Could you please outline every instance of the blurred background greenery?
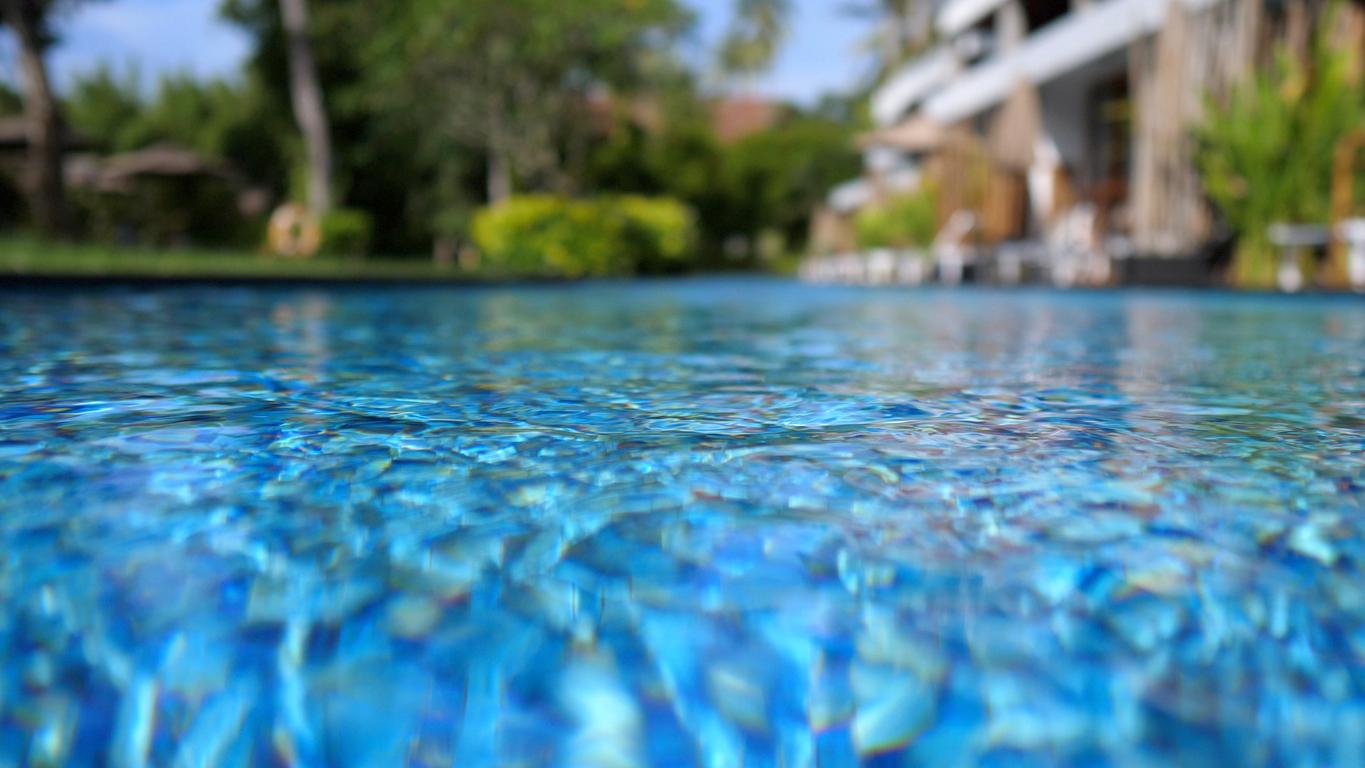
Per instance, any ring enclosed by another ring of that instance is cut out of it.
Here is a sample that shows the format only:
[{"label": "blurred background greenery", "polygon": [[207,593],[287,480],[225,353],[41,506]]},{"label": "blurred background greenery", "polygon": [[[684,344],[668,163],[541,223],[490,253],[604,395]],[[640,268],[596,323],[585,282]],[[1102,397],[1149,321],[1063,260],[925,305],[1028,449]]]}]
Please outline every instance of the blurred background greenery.
[{"label": "blurred background greenery", "polygon": [[[753,86],[789,43],[795,0],[726,0],[728,25],[702,58],[690,53],[699,19],[691,0],[221,0],[217,13],[250,41],[244,71],[220,78],[165,72],[150,86],[135,64],[104,63],[55,87],[47,62],[71,13],[130,0],[0,0],[0,27],[11,42],[12,78],[0,78],[0,268],[7,272],[96,273],[566,277],[792,268],[809,246],[813,215],[839,183],[867,175],[857,138],[870,130],[869,95],[934,43],[933,0],[848,0],[837,11],[862,18],[868,39],[846,54],[864,64],[865,77],[842,93],[790,103],[759,95]],[[1277,257],[1267,232],[1276,221],[1324,223],[1330,218],[1332,163],[1345,137],[1365,123],[1365,87],[1356,41],[1326,22],[1306,50],[1282,50],[1230,93],[1210,98],[1195,139],[1203,191],[1235,241],[1234,281],[1251,287],[1271,284]],[[951,207],[931,184],[869,205],[852,221],[858,249],[927,249]]]},{"label": "blurred background greenery", "polygon": [[[572,276],[753,268],[781,264],[803,249],[812,209],[834,184],[859,172],[852,136],[861,121],[862,93],[803,108],[746,95],[745,81],[768,66],[783,39],[790,7],[784,0],[736,0],[732,21],[712,60],[700,63],[685,56],[682,44],[695,23],[693,11],[679,0],[403,0],[224,0],[220,13],[249,34],[254,48],[244,75],[216,81],[171,74],[149,91],[136,69],[108,65],[77,75],[61,95],[24,86],[0,89],[0,119],[13,130],[1,194],[6,229],[67,241],[45,264],[110,263],[101,247],[82,249],[73,243],[137,247],[146,259],[158,249],[177,249],[165,264],[181,264],[194,248],[253,254],[267,244],[271,210],[290,199],[308,205],[322,258],[428,262],[443,269],[511,274]],[[41,53],[55,42],[56,20],[76,2],[7,0],[6,23],[20,41],[28,25]],[[52,103],[41,108],[61,125],[57,149],[33,141],[22,90]],[[35,153],[60,152],[61,179],[24,183]],[[12,266],[41,269],[32,236],[0,245]],[[298,238],[300,221],[290,220],[282,238]]]}]

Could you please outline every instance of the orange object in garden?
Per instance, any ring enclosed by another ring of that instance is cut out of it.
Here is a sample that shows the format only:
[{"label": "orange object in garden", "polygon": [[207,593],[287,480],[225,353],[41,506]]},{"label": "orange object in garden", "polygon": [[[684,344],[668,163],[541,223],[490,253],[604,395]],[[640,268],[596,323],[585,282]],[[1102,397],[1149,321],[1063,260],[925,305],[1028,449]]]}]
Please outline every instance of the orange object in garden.
[{"label": "orange object in garden", "polygon": [[270,253],[289,258],[308,258],[316,255],[321,246],[322,236],[320,223],[315,215],[301,204],[291,202],[279,206],[270,217],[267,230],[267,242]]}]

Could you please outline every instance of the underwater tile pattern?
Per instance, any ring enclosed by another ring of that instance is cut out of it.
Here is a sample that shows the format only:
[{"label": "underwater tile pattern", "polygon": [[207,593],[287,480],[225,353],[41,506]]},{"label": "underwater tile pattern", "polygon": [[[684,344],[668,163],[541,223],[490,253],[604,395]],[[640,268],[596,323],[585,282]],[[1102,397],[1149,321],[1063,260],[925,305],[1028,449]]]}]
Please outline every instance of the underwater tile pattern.
[{"label": "underwater tile pattern", "polygon": [[0,290],[0,765],[824,766],[881,765],[1363,765],[1365,754],[1365,300],[1164,292],[1082,293],[848,289],[749,279],[504,288]]}]

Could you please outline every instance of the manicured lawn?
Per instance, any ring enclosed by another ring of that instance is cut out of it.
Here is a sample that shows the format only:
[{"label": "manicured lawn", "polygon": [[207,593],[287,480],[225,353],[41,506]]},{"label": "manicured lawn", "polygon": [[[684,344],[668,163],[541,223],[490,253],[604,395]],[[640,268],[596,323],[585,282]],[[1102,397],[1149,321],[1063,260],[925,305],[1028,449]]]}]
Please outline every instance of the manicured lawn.
[{"label": "manicured lawn", "polygon": [[246,251],[173,249],[110,246],[95,244],[57,243],[13,237],[0,239],[0,277],[75,278],[94,277],[171,279],[178,278],[359,280],[392,281],[430,281],[477,280],[481,277],[453,267],[441,267],[429,261],[381,259],[353,260],[320,257],[308,260],[294,260],[271,257]]}]

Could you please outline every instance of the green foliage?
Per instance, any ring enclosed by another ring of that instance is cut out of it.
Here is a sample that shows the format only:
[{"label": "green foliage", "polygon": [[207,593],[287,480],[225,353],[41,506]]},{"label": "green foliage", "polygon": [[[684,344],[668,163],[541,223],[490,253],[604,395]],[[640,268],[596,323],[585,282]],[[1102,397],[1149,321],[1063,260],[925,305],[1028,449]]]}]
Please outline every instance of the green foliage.
[{"label": "green foliage", "polygon": [[[469,149],[424,138],[441,133],[409,110],[388,108],[387,84],[378,84],[370,66],[372,49],[408,2],[375,2],[371,0],[310,0],[309,11],[312,28],[311,43],[331,128],[338,205],[366,210],[374,219],[374,249],[385,252],[412,252],[429,248],[433,215],[441,209],[436,200],[459,191],[450,187],[452,175],[438,175],[432,168],[436,160],[464,163]],[[291,189],[295,170],[305,167],[304,149],[292,113],[286,46],[278,0],[221,0],[222,15],[252,37],[256,45],[248,65],[249,80],[264,113],[271,115],[280,150],[269,185],[278,192],[291,191],[290,197],[304,197],[304,191]]]},{"label": "green foliage", "polygon": [[230,163],[252,183],[280,192],[286,188],[288,142],[293,140],[288,118],[273,112],[261,88],[252,81],[238,83],[223,81],[200,82],[186,76],[175,76],[164,79],[150,100],[140,93],[136,71],[130,70],[121,77],[105,66],[77,78],[66,101],[66,110],[71,126],[104,153],[122,153],[162,143],[174,144]]},{"label": "green foliage", "polygon": [[373,234],[373,220],[366,212],[353,209],[336,209],[324,216],[321,221],[322,246],[320,251],[326,255],[350,257],[362,257],[368,254]]},{"label": "green foliage", "polygon": [[723,73],[736,76],[751,76],[762,72],[770,66],[785,35],[791,10],[790,0],[737,0],[733,20],[722,42],[719,54],[719,65]]},{"label": "green foliage", "polygon": [[271,112],[260,91],[250,83],[239,85],[222,81],[199,83],[185,76],[164,79],[155,98],[129,132],[127,139],[129,146],[142,146],[168,141],[188,147],[208,156],[228,159],[254,179],[274,186],[275,178],[285,166],[286,142],[292,141],[293,135],[281,117]]},{"label": "green foliage", "polygon": [[20,114],[23,108],[22,96],[15,90],[5,83],[0,83],[0,116],[8,116]]},{"label": "green foliage", "polygon": [[0,275],[95,276],[201,278],[231,277],[252,280],[270,280],[285,279],[443,281],[458,277],[461,281],[479,277],[421,260],[283,259],[264,253],[259,248],[223,249],[112,246],[107,244],[83,243],[0,236]]},{"label": "green foliage", "polygon": [[0,227],[9,228],[15,227],[22,223],[25,212],[26,202],[16,179],[10,175],[0,174]]},{"label": "green foliage", "polygon": [[79,75],[75,78],[66,101],[66,115],[68,122],[79,134],[92,142],[97,149],[107,153],[134,148],[128,135],[141,117],[144,107],[138,91],[138,76],[136,70],[128,69],[121,78],[110,67],[103,65],[88,73]]},{"label": "green foliage", "polygon": [[244,221],[236,203],[243,184],[279,192],[283,190],[286,147],[292,132],[270,111],[260,89],[250,81],[241,84],[223,81],[199,82],[187,76],[167,77],[150,98],[142,95],[135,69],[118,74],[105,66],[76,79],[65,103],[69,123],[101,153],[115,155],[166,143],[195,151],[209,160],[225,161],[234,172],[231,179],[202,176],[183,178],[141,177],[133,180],[131,187],[118,190],[72,189],[71,196],[84,234],[106,242],[135,242],[166,245],[194,242],[201,244],[244,244],[258,236],[259,222]]},{"label": "green foliage", "polygon": [[136,243],[155,246],[216,245],[244,245],[255,239],[256,232],[251,222],[245,221],[238,211],[235,191],[225,180],[205,177],[149,177],[138,179],[129,190],[109,192],[85,189],[73,190],[72,201],[84,226],[83,234],[102,242]]},{"label": "green foliage", "polygon": [[811,212],[835,185],[860,174],[861,162],[854,149],[852,133],[847,126],[819,118],[802,117],[783,122],[771,130],[750,136],[725,150],[724,181],[730,199],[730,207],[741,219],[739,223],[751,239],[764,230],[775,230],[790,245],[802,245],[808,233]]},{"label": "green foliage", "polygon": [[[328,0],[310,3],[313,49],[331,123],[340,196],[345,205],[369,211],[375,218],[375,247],[384,252],[426,250],[434,237],[459,240],[467,233],[471,211],[486,198],[488,159],[495,154],[507,162],[517,186],[525,190],[581,191],[582,151],[590,123],[582,113],[582,94],[605,85],[620,91],[681,76],[673,40],[690,22],[681,0],[394,0]],[[274,114],[290,116],[286,50],[277,0],[222,0],[223,14],[253,37],[257,46],[249,66]],[[289,166],[301,164],[301,146],[289,143]]]},{"label": "green foliage", "polygon": [[620,191],[673,197],[685,202],[699,214],[703,252],[714,258],[728,241],[739,238],[747,242],[750,256],[758,256],[760,241],[780,238],[782,245],[776,249],[799,250],[808,235],[810,214],[832,186],[858,174],[861,164],[854,150],[848,125],[818,117],[793,115],[773,128],[729,146],[720,144],[708,126],[671,121],[665,131],[655,137],[634,126],[622,126],[593,152],[589,168],[590,188],[601,192]]},{"label": "green foliage", "polygon": [[[595,249],[610,255],[549,272],[584,274],[669,271],[695,265],[698,253],[711,254],[711,266],[747,266],[801,246],[811,210],[833,184],[858,172],[845,121],[832,115],[792,115],[775,129],[728,147],[717,141],[708,118],[710,107],[677,45],[695,20],[689,0],[313,0],[310,4],[313,49],[332,127],[339,204],[370,215],[369,238],[359,238],[355,219],[341,218],[340,249],[352,253],[358,240],[384,253],[427,251],[434,237],[455,245],[470,237],[476,209],[489,190],[488,175],[497,166],[509,167],[515,188],[589,198],[619,244]],[[240,186],[263,188],[276,200],[288,197],[304,156],[291,110],[286,49],[277,0],[219,0],[222,14],[252,37],[256,46],[244,78],[207,83],[185,76],[169,77],[147,93],[135,69],[103,68],[75,79],[64,98],[69,123],[106,155],[167,143],[188,148],[236,168],[231,185],[211,184],[202,189],[159,181],[129,194],[74,190],[84,231],[106,241],[157,243],[237,243],[253,236],[260,222],[240,222],[234,197]],[[730,0],[738,10],[730,41],[745,39],[737,70],[754,71],[776,51],[791,0]],[[650,127],[602,133],[598,96],[608,92],[617,110]],[[683,207],[641,207],[632,196],[677,198]]]},{"label": "green foliage", "polygon": [[640,273],[657,274],[678,271],[685,266],[689,257],[694,255],[696,243],[696,217],[690,208],[676,200],[630,196],[597,200],[600,217],[609,222],[618,222],[621,241],[619,246],[633,263],[631,271]]},{"label": "green foliage", "polygon": [[937,192],[929,183],[921,183],[919,189],[914,192],[893,197],[874,207],[867,208],[859,214],[855,222],[857,242],[860,248],[927,248],[932,244],[937,232]]},{"label": "green foliage", "polygon": [[415,0],[393,5],[366,58],[367,88],[380,110],[405,113],[428,128],[420,136],[425,141],[469,148],[500,162],[489,169],[508,169],[513,183],[523,189],[556,190],[567,187],[566,158],[587,124],[578,111],[590,90],[604,85],[627,89],[641,80],[689,18],[677,0],[498,0]]},{"label": "green foliage", "polygon": [[627,196],[579,200],[550,196],[527,196],[514,198],[478,212],[473,222],[473,235],[488,270],[501,275],[573,277],[606,276],[673,271],[685,267],[696,240],[693,213],[678,201]]},{"label": "green foliage", "polygon": [[874,58],[875,83],[884,83],[903,65],[924,51],[932,43],[934,11],[941,3],[936,0],[856,0],[845,4],[845,11],[862,18],[870,32],[858,46]]},{"label": "green foliage", "polygon": [[1268,227],[1277,221],[1299,223],[1328,223],[1333,156],[1337,143],[1348,130],[1365,120],[1365,87],[1353,80],[1350,56],[1360,53],[1333,48],[1328,33],[1331,21],[1324,24],[1312,49],[1312,61],[1306,65],[1286,51],[1280,51],[1272,65],[1248,80],[1223,104],[1210,103],[1204,124],[1197,130],[1200,146],[1198,161],[1208,193],[1239,238],[1234,277],[1239,284],[1250,287],[1273,286],[1278,257],[1268,240]]},{"label": "green foliage", "polygon": [[[458,242],[470,234],[473,210],[488,196],[490,170],[508,167],[514,189],[554,194],[670,196],[685,202],[697,215],[701,252],[714,255],[736,239],[745,242],[748,255],[757,254],[759,240],[799,249],[806,235],[809,213],[832,185],[858,173],[857,161],[844,121],[814,117],[793,119],[768,135],[728,148],[717,142],[707,118],[709,108],[674,44],[694,20],[684,0],[407,0],[379,4],[366,0],[330,0],[311,4],[314,50],[332,124],[343,204],[370,212],[375,218],[375,246],[382,251],[426,250],[433,237]],[[224,13],[257,40],[251,69],[264,88],[264,101],[280,114],[289,115],[286,55],[275,0],[223,0]],[[734,0],[745,29],[776,45],[788,0]],[[588,94],[611,93],[620,117],[638,114],[637,105],[659,110],[660,119],[646,128],[634,123],[605,135],[585,109]],[[298,146],[289,144],[287,164],[298,166]]]}]

